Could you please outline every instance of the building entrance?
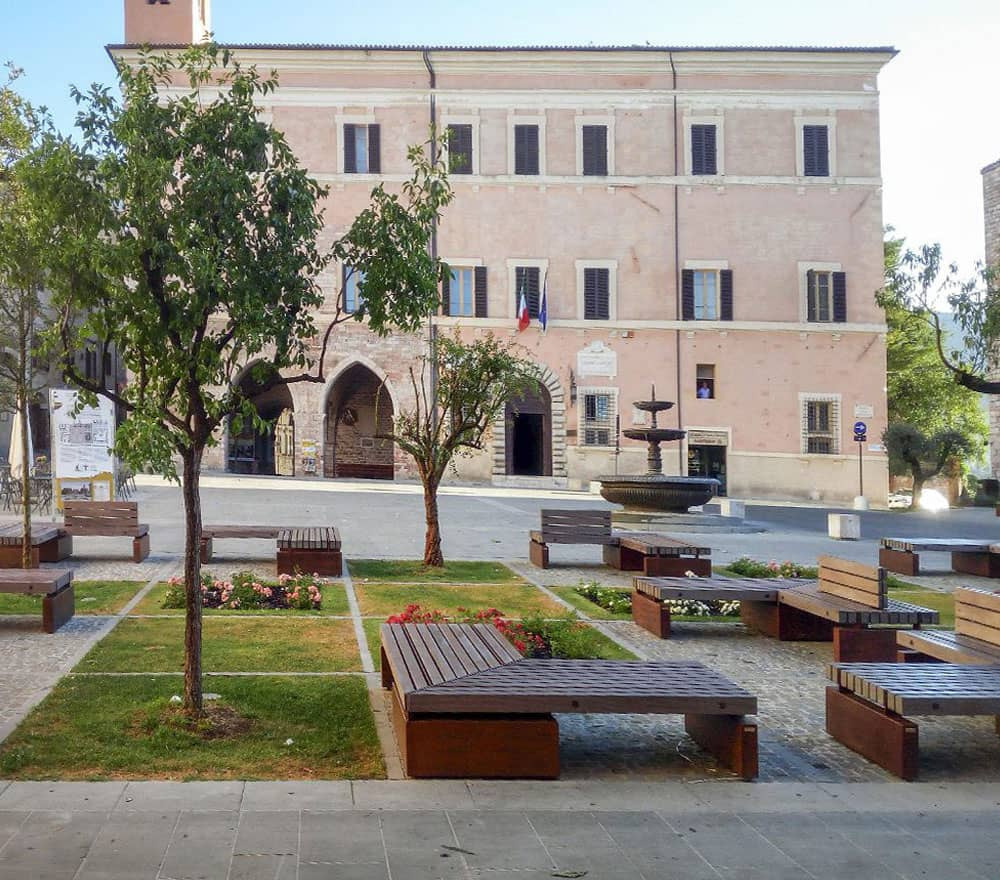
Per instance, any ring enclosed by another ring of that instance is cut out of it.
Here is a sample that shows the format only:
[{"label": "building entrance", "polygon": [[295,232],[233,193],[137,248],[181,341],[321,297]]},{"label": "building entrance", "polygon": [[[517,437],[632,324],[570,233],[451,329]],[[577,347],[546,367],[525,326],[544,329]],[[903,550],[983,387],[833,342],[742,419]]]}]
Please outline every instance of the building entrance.
[{"label": "building entrance", "polygon": [[[258,390],[266,383],[266,377],[256,376],[249,369],[240,381],[239,386],[245,395],[251,399],[259,417],[268,423],[263,428],[249,420],[233,417],[229,421],[227,460],[227,470],[233,473],[273,475],[277,473],[287,475],[294,475],[294,436],[293,403],[290,391],[285,384],[263,391]],[[275,425],[278,420],[283,420],[286,439],[290,428],[291,438],[284,440],[288,458],[283,462],[282,470],[276,470],[276,438]]]},{"label": "building entrance", "polygon": [[330,391],[327,402],[324,466],[324,476],[331,477],[393,480],[394,476],[394,444],[380,435],[391,432],[394,414],[391,397],[376,374],[362,364],[354,364],[339,377]]},{"label": "building entrance", "polygon": [[506,475],[527,476],[552,476],[551,403],[547,389],[540,387],[538,394],[531,394],[507,404],[505,417],[506,431]]},{"label": "building entrance", "polygon": [[720,485],[718,495],[724,497],[727,493],[726,470],[726,447],[718,445],[688,445],[688,476],[694,476],[711,477],[719,480]]}]

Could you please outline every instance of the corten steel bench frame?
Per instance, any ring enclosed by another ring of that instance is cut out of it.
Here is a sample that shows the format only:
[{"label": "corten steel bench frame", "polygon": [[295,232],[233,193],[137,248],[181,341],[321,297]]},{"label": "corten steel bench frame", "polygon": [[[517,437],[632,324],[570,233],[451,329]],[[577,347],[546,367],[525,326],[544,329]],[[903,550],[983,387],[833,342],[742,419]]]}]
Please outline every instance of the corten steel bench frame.
[{"label": "corten steel bench frame", "polygon": [[[32,523],[30,540],[31,548],[31,568],[38,568],[40,562],[56,562],[68,557],[72,551],[72,539],[61,527],[38,523]],[[22,564],[22,541],[23,528],[21,523],[0,526],[0,568],[20,568]]]},{"label": "corten steel bench frame", "polygon": [[541,514],[541,529],[530,531],[529,557],[532,563],[543,569],[549,567],[549,544],[590,544],[603,546],[603,560],[608,566],[627,571],[641,571],[650,576],[663,575],[684,575],[688,570],[699,576],[711,576],[711,562],[709,558],[711,548],[694,545],[665,535],[636,532],[613,532],[610,510],[578,510],[542,509]]},{"label": "corten steel bench frame", "polygon": [[955,607],[955,631],[934,630],[928,631],[901,631],[897,633],[897,662],[950,662],[962,664],[1000,664],[1000,594],[971,588],[958,588],[954,591]]},{"label": "corten steel bench frame", "polygon": [[828,733],[843,744],[906,781],[918,778],[919,727],[905,715],[995,715],[1000,713],[1000,665],[965,665],[945,663],[909,664],[887,663],[831,664],[827,674],[835,684],[826,689],[826,728]]},{"label": "corten steel bench frame", "polygon": [[383,624],[381,631],[382,685],[391,691],[394,724],[405,772],[413,778],[557,778],[559,774],[558,725],[552,713],[618,713],[685,714],[685,728],[693,739],[741,777],[752,780],[757,774],[757,726],[743,717],[756,712],[756,697],[700,663],[683,661],[640,662],[587,660],[526,660],[489,624]]},{"label": "corten steel bench frame", "polygon": [[0,570],[0,593],[15,593],[43,595],[42,614],[43,628],[46,633],[53,633],[73,617],[75,605],[72,581],[72,571],[67,569],[41,571],[35,570]]},{"label": "corten steel bench frame", "polygon": [[916,538],[911,539],[895,538],[882,538],[880,542],[879,564],[890,571],[914,576],[919,575],[919,552],[951,552],[951,568],[956,572],[991,578],[1000,577],[1000,545],[986,541],[958,539]]},{"label": "corten steel bench frame", "polygon": [[277,570],[279,574],[293,574],[298,570],[309,573],[340,577],[342,573],[342,549],[338,531],[332,527],[311,527],[248,525],[203,525],[200,545],[201,563],[210,563],[213,553],[213,539],[275,539]]},{"label": "corten steel bench frame", "polygon": [[115,501],[102,502],[92,501],[64,501],[64,529],[70,536],[70,548],[72,548],[72,536],[132,537],[132,560],[138,564],[149,555],[150,549],[149,526],[138,522],[138,506],[137,502]]}]

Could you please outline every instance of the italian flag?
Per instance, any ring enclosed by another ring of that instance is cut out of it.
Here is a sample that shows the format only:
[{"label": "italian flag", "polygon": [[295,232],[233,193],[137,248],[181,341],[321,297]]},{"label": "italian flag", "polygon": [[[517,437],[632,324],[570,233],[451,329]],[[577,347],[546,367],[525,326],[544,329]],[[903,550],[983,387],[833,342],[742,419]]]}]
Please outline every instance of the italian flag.
[{"label": "italian flag", "polygon": [[518,331],[521,332],[528,328],[530,321],[529,312],[524,290],[522,285],[518,309],[517,322]]}]

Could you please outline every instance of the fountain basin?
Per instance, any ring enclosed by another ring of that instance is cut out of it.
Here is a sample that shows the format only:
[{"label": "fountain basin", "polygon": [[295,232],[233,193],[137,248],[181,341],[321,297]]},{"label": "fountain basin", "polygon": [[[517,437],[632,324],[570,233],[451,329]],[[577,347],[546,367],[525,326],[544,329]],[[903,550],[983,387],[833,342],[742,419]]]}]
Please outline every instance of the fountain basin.
[{"label": "fountain basin", "polygon": [[639,440],[657,443],[682,439],[687,434],[683,430],[667,428],[649,428],[627,429],[622,432],[626,438]]},{"label": "fountain basin", "polygon": [[691,507],[703,505],[717,494],[720,484],[718,480],[709,477],[671,476],[660,474],[626,475],[602,476],[598,478],[601,484],[601,494],[608,502],[625,505],[626,511],[664,511],[684,513]]}]

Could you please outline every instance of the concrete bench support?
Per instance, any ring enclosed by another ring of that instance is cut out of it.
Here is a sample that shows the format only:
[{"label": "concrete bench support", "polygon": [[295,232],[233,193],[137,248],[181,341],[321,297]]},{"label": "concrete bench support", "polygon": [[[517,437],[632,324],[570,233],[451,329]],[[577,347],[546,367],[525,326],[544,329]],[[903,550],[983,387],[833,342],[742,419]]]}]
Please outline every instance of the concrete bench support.
[{"label": "concrete bench support", "polygon": [[829,537],[840,540],[857,540],[861,538],[860,519],[857,515],[849,514],[836,514],[832,513],[828,515],[828,529]]}]

